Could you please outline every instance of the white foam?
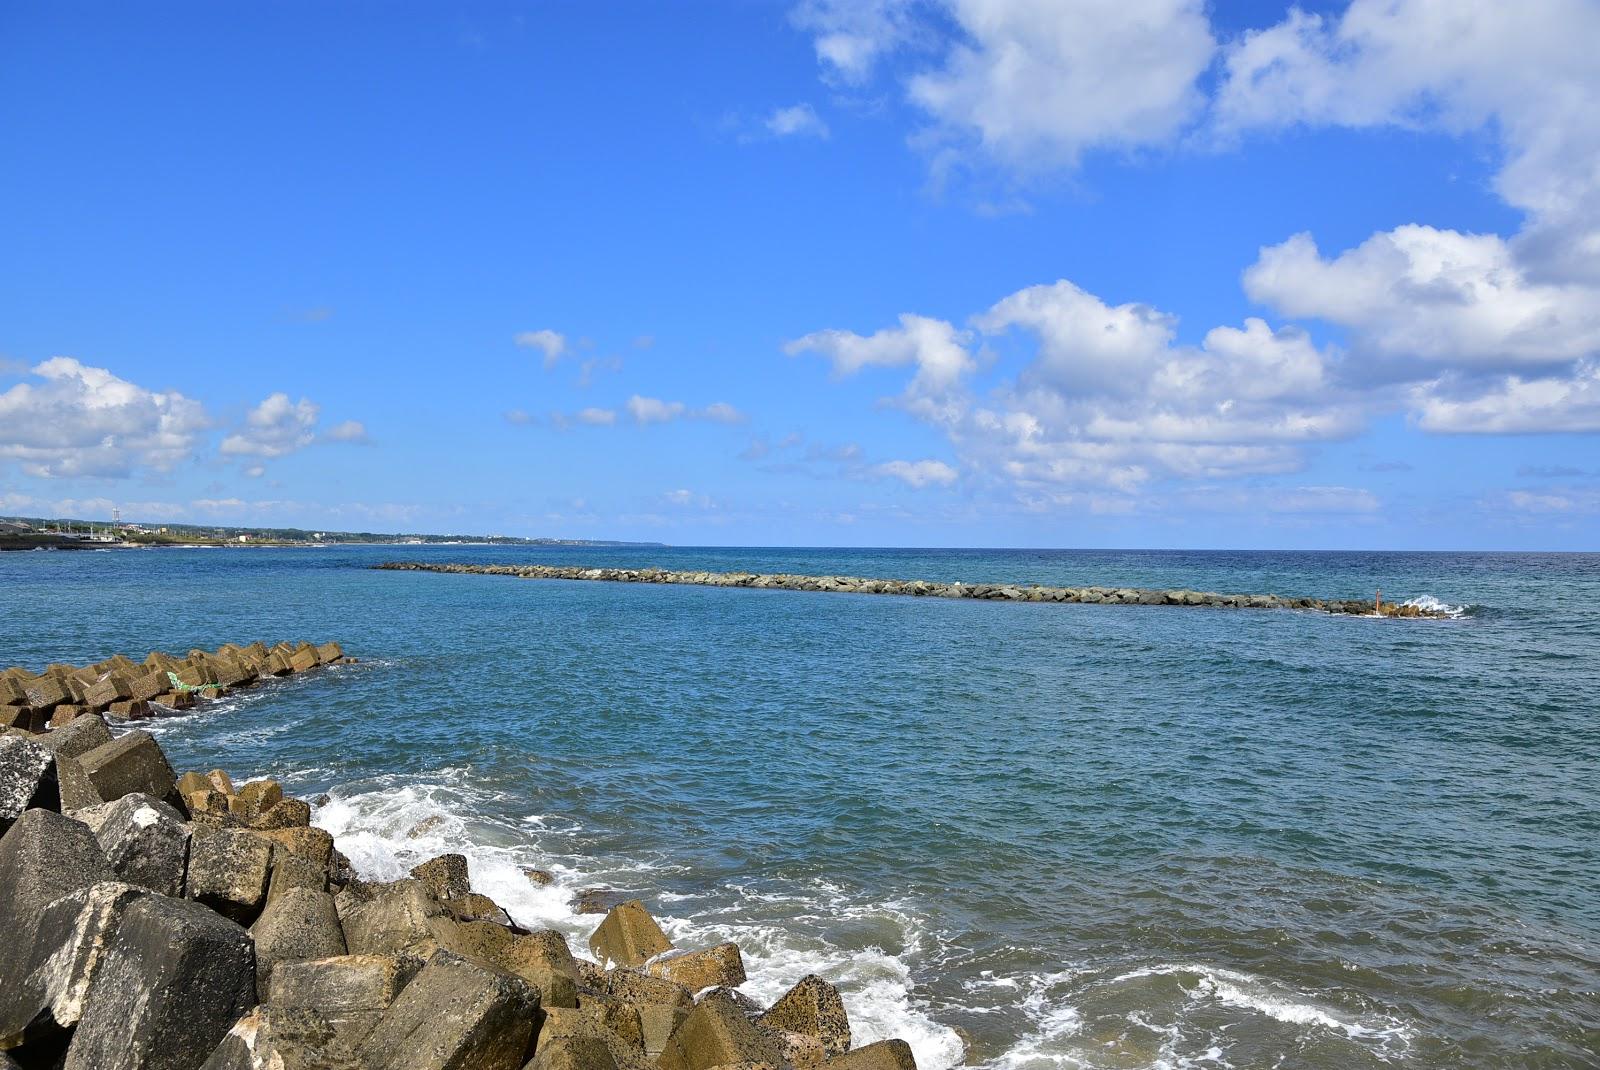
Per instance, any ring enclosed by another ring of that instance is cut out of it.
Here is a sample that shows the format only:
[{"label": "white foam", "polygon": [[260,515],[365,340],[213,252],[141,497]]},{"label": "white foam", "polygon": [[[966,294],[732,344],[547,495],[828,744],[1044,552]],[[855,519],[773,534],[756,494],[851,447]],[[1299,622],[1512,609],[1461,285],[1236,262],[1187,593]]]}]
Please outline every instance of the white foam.
[{"label": "white foam", "polygon": [[1400,603],[1405,606],[1414,606],[1425,612],[1441,614],[1450,618],[1458,618],[1466,614],[1467,610],[1466,606],[1447,603],[1431,595],[1424,594]]}]

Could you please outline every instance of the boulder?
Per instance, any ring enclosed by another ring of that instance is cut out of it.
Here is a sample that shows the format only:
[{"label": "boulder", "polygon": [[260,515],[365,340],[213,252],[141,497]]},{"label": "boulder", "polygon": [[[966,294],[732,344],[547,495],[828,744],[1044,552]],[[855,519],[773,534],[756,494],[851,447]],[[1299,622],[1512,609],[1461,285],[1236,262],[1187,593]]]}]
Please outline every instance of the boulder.
[{"label": "boulder", "polygon": [[258,915],[265,898],[272,854],[272,842],[245,830],[218,828],[195,835],[191,841],[184,894],[241,923],[249,923]]},{"label": "boulder", "polygon": [[291,888],[270,900],[250,930],[256,949],[257,988],[265,992],[271,974],[278,963],[346,955],[346,946],[333,897],[324,891],[305,888]]},{"label": "boulder", "polygon": [[739,947],[735,943],[727,942],[702,951],[667,952],[649,962],[645,968],[647,973],[672,980],[696,992],[710,987],[723,986],[732,988],[744,983],[746,976]]},{"label": "boulder", "polygon": [[417,880],[402,880],[378,885],[354,884],[336,896],[336,905],[349,951],[353,954],[391,954],[407,951],[426,957],[441,945],[434,928],[440,922],[452,924],[442,907],[428,895],[424,886]]},{"label": "boulder", "polygon": [[534,1058],[527,1066],[527,1070],[618,1070],[618,1064],[606,1039],[600,1036],[573,1034],[553,1036],[547,1041],[541,1040]]},{"label": "boulder", "polygon": [[717,997],[704,1000],[695,1006],[672,1034],[657,1062],[659,1070],[705,1070],[733,1063],[759,1062],[779,1066],[783,1061],[783,1051],[775,1039],[752,1023],[730,998]]},{"label": "boulder", "polygon": [[654,956],[671,949],[673,945],[639,900],[631,900],[615,906],[590,938],[589,945],[592,954],[603,964],[614,964],[633,967],[641,965]]},{"label": "boulder", "polygon": [[[83,775],[83,783],[92,795],[92,801],[80,803],[72,808],[112,801],[132,793],[142,793],[181,807],[182,801],[176,790],[176,777],[154,738],[142,730],[135,730],[71,759]],[[62,805],[69,805],[65,792]]]},{"label": "boulder", "polygon": [[831,1059],[828,1063],[828,1070],[916,1070],[915,1058],[908,1044],[901,1039],[890,1039],[869,1044]]},{"label": "boulder", "polygon": [[48,747],[14,734],[0,735],[0,835],[4,834],[25,810],[39,808],[55,811],[60,809],[60,795],[57,781],[54,756]]},{"label": "boulder", "polygon": [[463,855],[451,853],[439,856],[417,866],[410,871],[411,876],[423,882],[431,895],[440,900],[460,899],[471,893],[467,861]]},{"label": "boulder", "polygon": [[125,908],[146,891],[120,882],[101,882],[76,890],[49,903],[31,929],[10,950],[6,983],[0,985],[0,1049],[31,1045],[37,1050],[64,1048],[64,1033],[75,1025],[83,1014],[86,995],[98,972]]},{"label": "boulder", "polygon": [[[147,795],[135,793],[92,809],[99,812],[89,821],[98,842],[119,880],[170,896],[183,895],[190,829],[179,813],[164,803]],[[85,820],[90,811],[74,813],[79,820]]]},{"label": "boulder", "polygon": [[328,1019],[316,1010],[302,1007],[290,1008],[262,1004],[237,1022],[203,1064],[201,1070],[364,1070],[361,1062]]},{"label": "boulder", "polygon": [[276,1006],[313,1008],[324,1015],[341,1038],[353,1047],[361,1043],[423,964],[421,960],[410,956],[345,955],[312,960],[278,962],[272,971],[268,992],[269,1002]]},{"label": "boulder", "polygon": [[821,1042],[826,1058],[836,1057],[849,1050],[851,1039],[850,1025],[842,1000],[836,988],[816,975],[807,975],[755,1020],[758,1024],[771,1028],[809,1036]]},{"label": "boulder", "polygon": [[69,723],[49,733],[39,741],[50,748],[56,759],[56,769],[62,805],[63,810],[74,810],[94,805],[103,801],[96,793],[76,759],[115,740],[103,719],[96,715],[79,716]]},{"label": "boulder", "polygon": [[436,951],[378,1022],[361,1048],[370,1070],[520,1070],[531,1051],[539,1002],[538,993],[522,979],[479,966],[443,950]]},{"label": "boulder", "polygon": [[189,1070],[198,1067],[244,1013],[256,1004],[253,948],[248,934],[236,924],[192,901],[150,895],[139,897],[127,907],[88,994],[85,1008],[69,1045],[63,1070]]}]

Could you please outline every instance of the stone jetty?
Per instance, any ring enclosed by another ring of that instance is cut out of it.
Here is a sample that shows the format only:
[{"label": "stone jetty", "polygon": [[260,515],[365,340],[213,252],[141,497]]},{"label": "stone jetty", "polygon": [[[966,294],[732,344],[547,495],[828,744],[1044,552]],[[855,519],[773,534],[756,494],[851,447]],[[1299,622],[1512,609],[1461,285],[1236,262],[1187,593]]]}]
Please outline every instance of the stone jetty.
[{"label": "stone jetty", "polygon": [[976,599],[980,600],[1243,609],[1299,609],[1339,614],[1412,618],[1448,616],[1445,612],[1415,605],[1372,600],[1329,600],[1307,597],[1285,597],[1273,594],[1225,594],[1182,589],[1155,589],[1099,586],[1071,587],[997,583],[973,583],[737,572],[677,571],[653,568],[635,569],[537,565],[495,565],[450,563],[390,562],[371,566],[377,570],[387,570],[511,576],[519,578],[692,585],[841,593]]},{"label": "stone jetty", "polygon": [[[899,1039],[856,1045],[840,994],[819,976],[805,976],[768,1007],[737,991],[746,974],[738,945],[678,948],[638,899],[613,903],[578,955],[560,931],[521,928],[494,900],[474,890],[466,857],[450,853],[419,864],[403,879],[374,883],[359,878],[328,832],[310,825],[313,807],[268,778],[238,784],[222,769],[176,773],[150,733],[134,727],[115,734],[100,712],[86,711],[42,730],[0,729],[0,1070],[715,1070],[917,1070],[910,1047]],[[92,687],[124,667],[104,663]],[[191,669],[220,657],[187,657]],[[61,681],[61,671],[28,678]]]},{"label": "stone jetty", "polygon": [[272,646],[257,641],[246,646],[226,644],[215,651],[193,649],[181,657],[153,650],[139,663],[119,654],[91,665],[50,664],[37,673],[19,666],[0,671],[0,727],[39,732],[64,725],[85,714],[97,714],[121,721],[139,720],[187,709],[198,701],[215,700],[230,691],[251,686],[266,677],[287,676],[354,659],[346,658],[339,643],[281,642]]}]

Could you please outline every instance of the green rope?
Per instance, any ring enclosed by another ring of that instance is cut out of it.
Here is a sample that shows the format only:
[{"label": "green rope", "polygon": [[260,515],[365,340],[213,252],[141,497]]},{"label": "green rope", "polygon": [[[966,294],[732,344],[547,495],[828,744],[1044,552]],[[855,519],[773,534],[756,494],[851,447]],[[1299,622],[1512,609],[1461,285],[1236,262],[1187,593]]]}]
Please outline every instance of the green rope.
[{"label": "green rope", "polygon": [[173,690],[179,692],[197,692],[208,688],[215,689],[221,689],[219,684],[204,684],[193,686],[182,683],[176,673],[168,671],[167,675]]}]

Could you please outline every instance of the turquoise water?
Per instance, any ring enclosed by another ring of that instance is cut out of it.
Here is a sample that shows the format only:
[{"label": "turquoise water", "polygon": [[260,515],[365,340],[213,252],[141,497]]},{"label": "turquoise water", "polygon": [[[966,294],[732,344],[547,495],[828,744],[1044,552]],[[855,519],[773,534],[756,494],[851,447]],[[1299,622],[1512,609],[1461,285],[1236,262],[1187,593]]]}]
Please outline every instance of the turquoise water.
[{"label": "turquoise water", "polygon": [[[906,1035],[926,1070],[958,1064],[1004,1067],[1563,1067],[1600,1063],[1600,555],[1528,555],[371,547],[318,550],[181,550],[0,554],[0,664],[74,661],[263,638],[338,639],[363,662],[257,688],[154,728],[177,765],[279,777],[301,794],[331,793],[316,817],[367,874],[392,877],[433,852],[465,850],[476,880],[527,924],[557,925],[581,942],[598,918],[573,914],[573,893],[601,885],[646,897],[681,945],[739,940],[756,998],[771,998],[810,970],[839,982],[861,1039]],[[1118,584],[1320,596],[1432,596],[1467,609],[1451,621],[1391,621],[1294,612],[1019,604],[366,571],[364,565],[396,558],[835,573],[948,580]],[[528,864],[556,872],[556,884],[538,889],[520,875]]]}]

